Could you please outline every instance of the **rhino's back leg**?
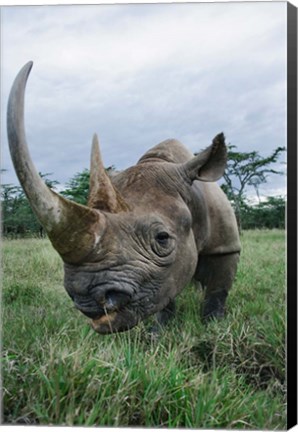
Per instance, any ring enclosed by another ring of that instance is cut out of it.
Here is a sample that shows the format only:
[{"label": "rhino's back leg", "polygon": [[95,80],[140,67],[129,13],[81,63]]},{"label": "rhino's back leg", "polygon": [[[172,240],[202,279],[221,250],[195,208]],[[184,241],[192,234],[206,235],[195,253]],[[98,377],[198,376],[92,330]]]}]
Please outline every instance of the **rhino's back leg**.
[{"label": "rhino's back leg", "polygon": [[225,310],[225,302],[229,291],[233,283],[240,255],[238,252],[224,255],[216,255],[200,256],[197,270],[194,277],[196,284],[200,283],[205,292],[202,307],[202,316],[203,320],[207,320],[211,318],[219,318],[224,316]]}]

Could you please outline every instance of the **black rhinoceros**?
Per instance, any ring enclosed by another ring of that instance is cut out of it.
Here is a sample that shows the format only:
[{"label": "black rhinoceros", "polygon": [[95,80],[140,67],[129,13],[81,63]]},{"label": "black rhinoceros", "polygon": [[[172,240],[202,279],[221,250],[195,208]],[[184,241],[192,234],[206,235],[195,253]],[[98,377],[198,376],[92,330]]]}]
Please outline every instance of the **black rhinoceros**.
[{"label": "black rhinoceros", "polygon": [[205,290],[202,312],[204,319],[222,316],[227,295],[234,279],[240,252],[240,243],[235,217],[229,202],[219,186],[215,183],[224,173],[227,152],[222,132],[214,138],[212,144],[194,157],[178,140],[169,139],[155,146],[141,157],[137,164],[110,177],[106,173],[100,154],[97,137],[93,138],[91,159],[89,199],[86,206],[68,200],[48,188],[38,174],[31,160],[26,142],[24,126],[24,96],[26,84],[32,65],[31,61],[23,67],[16,78],[9,97],[7,123],[10,151],[17,175],[34,211],[64,263],[65,278],[64,283],[67,292],[78,309],[91,319],[94,330],[100,333],[109,333],[128,330],[147,317],[157,313],[159,323],[166,322],[174,309],[174,299],[183,288],[192,281],[199,282]]}]

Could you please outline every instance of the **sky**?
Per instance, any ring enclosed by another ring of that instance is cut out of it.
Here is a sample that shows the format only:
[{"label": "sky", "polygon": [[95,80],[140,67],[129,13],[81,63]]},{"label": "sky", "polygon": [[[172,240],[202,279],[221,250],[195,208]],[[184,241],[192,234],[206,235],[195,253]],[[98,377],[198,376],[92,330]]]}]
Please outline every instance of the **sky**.
[{"label": "sky", "polygon": [[[286,2],[247,2],[249,3],[145,4],[46,6],[18,6],[2,8],[2,38],[1,55],[2,77],[1,100],[1,168],[8,170],[2,175],[2,183],[18,184],[10,158],[6,135],[6,106],[11,85],[20,68],[31,59],[34,63],[26,89],[26,134],[32,158],[38,171],[53,174],[50,178],[65,185],[73,175],[89,167],[91,142],[94,132],[98,134],[105,166],[114,165],[119,171],[133,165],[151,147],[168,138],[177,138],[194,153],[209,145],[216,134],[223,131],[227,142],[244,152],[256,150],[265,157],[271,154],[276,147],[286,145]],[[286,195],[286,176],[271,176],[260,189],[261,195]],[[275,168],[284,170],[285,152]]]}]

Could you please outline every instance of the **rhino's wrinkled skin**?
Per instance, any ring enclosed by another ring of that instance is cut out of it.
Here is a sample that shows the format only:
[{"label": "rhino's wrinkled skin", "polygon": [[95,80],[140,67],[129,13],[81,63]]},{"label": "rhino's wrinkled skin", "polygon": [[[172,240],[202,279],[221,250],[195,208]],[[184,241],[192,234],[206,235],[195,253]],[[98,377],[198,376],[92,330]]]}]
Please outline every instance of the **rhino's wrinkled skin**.
[{"label": "rhino's wrinkled skin", "polygon": [[47,188],[38,175],[30,158],[24,131],[24,95],[26,83],[32,64],[28,63],[19,73],[12,88],[8,106],[8,134],[11,153],[17,174],[34,211],[46,230],[53,245],[64,261],[65,278],[64,282],[65,288],[79,310],[92,319],[92,326],[98,333],[110,333],[129,329],[148,316],[157,313],[159,322],[164,323],[172,314],[174,307],[174,298],[191,281],[199,282],[206,289],[202,312],[204,318],[223,316],[227,292],[232,285],[237,266],[240,250],[238,231],[233,211],[225,195],[215,181],[222,176],[226,162],[226,150],[223,134],[217,135],[207,149],[194,156],[177,140],[167,140],[148,151],[134,167],[108,177],[104,169],[96,135],[93,140],[91,160],[89,197],[87,206],[82,206],[65,199]]}]

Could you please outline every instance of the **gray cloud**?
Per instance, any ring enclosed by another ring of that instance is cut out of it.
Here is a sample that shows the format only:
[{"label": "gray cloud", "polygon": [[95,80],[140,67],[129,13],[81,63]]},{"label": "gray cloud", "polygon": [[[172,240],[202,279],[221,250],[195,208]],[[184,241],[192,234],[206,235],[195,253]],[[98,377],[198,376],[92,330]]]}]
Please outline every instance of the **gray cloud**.
[{"label": "gray cloud", "polygon": [[[228,141],[237,146],[240,151],[258,150],[265,156],[278,146],[285,145],[286,83],[286,3],[234,3],[85,6],[6,7],[3,11],[3,77],[2,112],[5,112],[9,88],[15,75],[23,64],[32,59],[35,63],[28,84],[26,99],[26,128],[33,160],[40,171],[54,173],[53,177],[64,183],[74,174],[89,165],[89,152],[92,134],[98,132],[106,165],[113,165],[121,169],[133,164],[151,146],[169,137],[177,137],[192,150],[197,151],[209,144],[215,134],[224,130]],[[3,183],[16,182],[7,149],[5,124],[2,128],[2,167],[9,170],[3,178]],[[284,189],[284,179],[276,176],[269,180],[263,192]]]}]

